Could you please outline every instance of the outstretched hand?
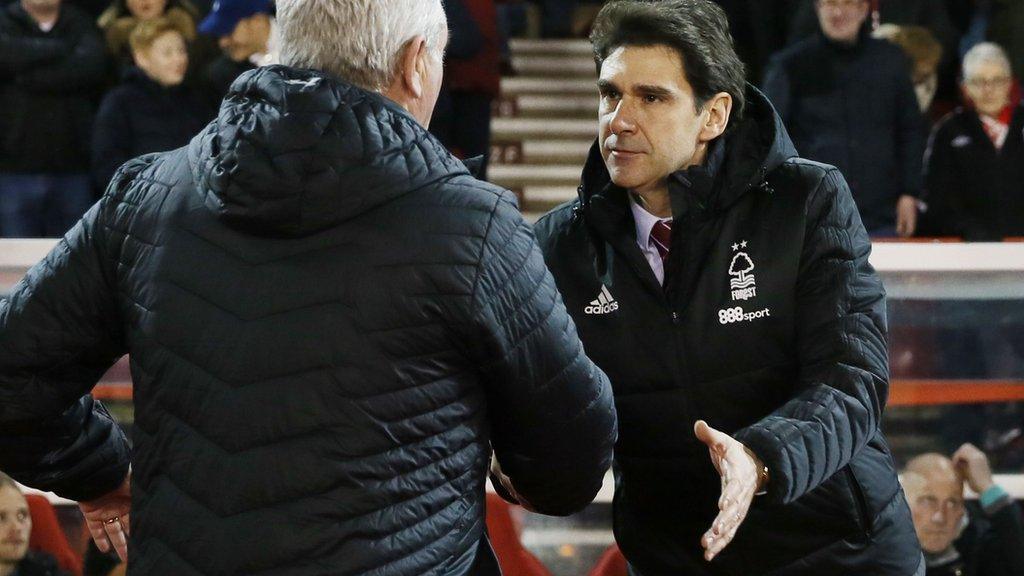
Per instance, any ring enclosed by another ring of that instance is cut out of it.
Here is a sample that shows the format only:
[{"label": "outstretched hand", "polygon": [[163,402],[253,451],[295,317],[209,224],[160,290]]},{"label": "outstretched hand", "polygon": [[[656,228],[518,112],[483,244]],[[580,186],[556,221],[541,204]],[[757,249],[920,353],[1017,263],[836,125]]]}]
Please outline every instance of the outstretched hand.
[{"label": "outstretched hand", "polygon": [[762,464],[760,460],[740,442],[728,435],[711,427],[705,421],[701,420],[695,424],[694,430],[696,437],[708,447],[712,462],[721,477],[721,494],[718,505],[720,511],[709,530],[701,537],[701,543],[705,551],[705,560],[710,561],[724,549],[733,539],[738,529],[746,517],[753,499],[760,488]]},{"label": "outstretched hand", "polygon": [[129,472],[122,484],[114,490],[93,500],[80,502],[79,506],[85,518],[87,526],[99,550],[105,553],[113,548],[122,561],[127,561],[127,538],[130,532],[130,512],[131,502],[130,489],[131,473]]}]

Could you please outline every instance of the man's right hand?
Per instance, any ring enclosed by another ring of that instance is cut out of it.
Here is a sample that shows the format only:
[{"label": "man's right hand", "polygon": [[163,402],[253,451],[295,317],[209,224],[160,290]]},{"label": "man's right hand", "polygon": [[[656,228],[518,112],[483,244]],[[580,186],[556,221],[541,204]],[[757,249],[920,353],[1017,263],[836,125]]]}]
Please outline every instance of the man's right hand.
[{"label": "man's right hand", "polygon": [[994,485],[991,469],[987,456],[980,450],[969,442],[959,448],[953,455],[951,459],[958,472],[968,484],[972,491],[980,495]]},{"label": "man's right hand", "polygon": [[492,453],[490,472],[492,482],[498,482],[508,495],[515,499],[520,506],[529,511],[535,511],[528,501],[517,492],[513,485],[512,481],[508,476],[504,474],[502,470],[496,454]]},{"label": "man's right hand", "polygon": [[99,550],[105,553],[114,548],[121,560],[127,562],[127,538],[130,532],[130,517],[131,497],[130,493],[131,471],[117,489],[93,500],[78,503],[85,518],[87,526]]}]

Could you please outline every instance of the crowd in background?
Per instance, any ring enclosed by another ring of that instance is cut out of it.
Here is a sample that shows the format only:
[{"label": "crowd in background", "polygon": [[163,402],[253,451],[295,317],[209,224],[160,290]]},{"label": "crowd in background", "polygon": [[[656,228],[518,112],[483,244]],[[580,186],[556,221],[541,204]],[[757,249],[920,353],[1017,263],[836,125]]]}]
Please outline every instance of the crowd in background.
[{"label": "crowd in background", "polygon": [[[937,236],[989,241],[1024,235],[1024,112],[1018,80],[1024,73],[1024,3],[1012,0],[717,0],[726,12],[750,81],[762,88],[776,106],[802,156],[838,166],[848,180],[868,230],[875,237]],[[183,0],[0,0],[0,237],[54,237],[68,229],[104,189],[118,167],[133,156],[181,147],[215,116],[220,101],[238,74],[273,61],[275,35],[271,0],[222,0],[212,13],[209,1]],[[485,154],[489,149],[491,104],[500,92],[500,72],[513,73],[506,38],[523,30],[515,23],[527,0],[445,0],[451,31],[444,88],[431,129],[449,149],[466,158]],[[586,35],[575,0],[538,0],[544,37]]]}]

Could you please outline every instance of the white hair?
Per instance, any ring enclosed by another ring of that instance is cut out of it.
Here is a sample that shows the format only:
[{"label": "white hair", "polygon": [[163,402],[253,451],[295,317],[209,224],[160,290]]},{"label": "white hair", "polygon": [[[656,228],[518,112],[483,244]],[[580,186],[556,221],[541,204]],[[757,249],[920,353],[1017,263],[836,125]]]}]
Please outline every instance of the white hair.
[{"label": "white hair", "polygon": [[977,66],[983,63],[989,63],[996,64],[1002,67],[1010,74],[1011,68],[1011,64],[1005,52],[999,45],[989,42],[985,42],[975,45],[963,56],[962,72],[964,79],[971,78],[973,72]]},{"label": "white hair", "polygon": [[315,69],[334,75],[363,88],[379,92],[387,88],[398,74],[402,49],[416,36],[423,36],[432,56],[440,61],[446,43],[447,23],[441,0],[276,0],[276,15],[280,41],[280,63],[289,66]]}]

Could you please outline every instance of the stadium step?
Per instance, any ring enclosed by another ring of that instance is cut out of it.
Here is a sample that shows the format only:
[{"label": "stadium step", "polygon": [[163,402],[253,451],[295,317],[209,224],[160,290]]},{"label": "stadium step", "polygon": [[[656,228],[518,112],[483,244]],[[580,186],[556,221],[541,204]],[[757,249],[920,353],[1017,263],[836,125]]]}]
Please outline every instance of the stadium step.
[{"label": "stadium step", "polygon": [[595,64],[592,59],[588,58],[557,56],[517,56],[512,59],[513,68],[522,76],[534,77],[538,76],[549,77],[571,77],[594,78],[596,74]]},{"label": "stadium step", "polygon": [[588,155],[591,145],[591,140],[553,140],[539,139],[537,140],[516,140],[496,141],[491,147],[491,165],[522,164],[567,164],[581,168]]}]

